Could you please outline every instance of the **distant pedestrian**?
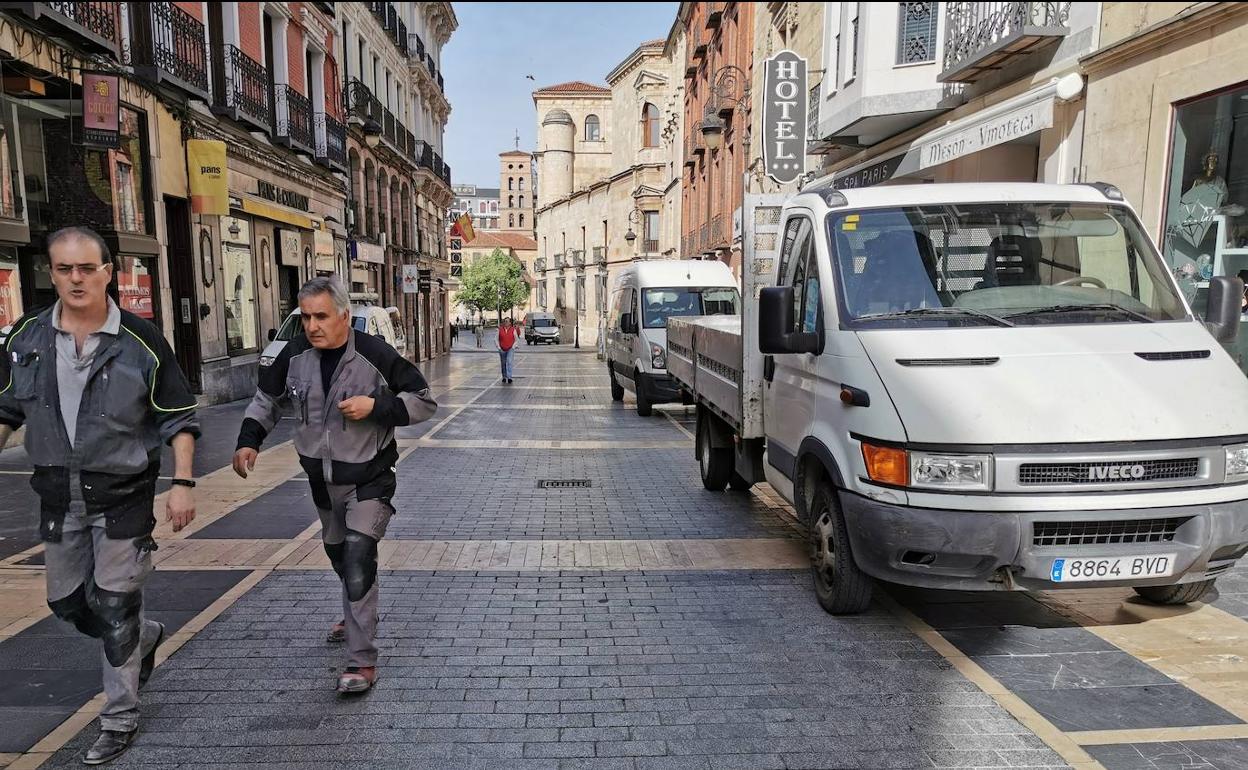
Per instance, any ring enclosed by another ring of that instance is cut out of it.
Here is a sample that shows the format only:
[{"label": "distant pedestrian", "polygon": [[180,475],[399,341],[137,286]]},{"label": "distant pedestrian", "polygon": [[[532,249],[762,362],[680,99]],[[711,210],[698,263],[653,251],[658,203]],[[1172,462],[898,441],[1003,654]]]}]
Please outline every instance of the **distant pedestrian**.
[{"label": "distant pedestrian", "polygon": [[[195,442],[199,434],[196,398],[159,328],[118,307],[106,292],[117,267],[104,241],[91,230],[70,226],[48,237],[49,275],[58,297],[52,308],[19,319],[5,344],[7,364],[0,393],[0,449],[15,429],[25,425],[25,450],[35,469],[30,481],[40,498],[40,534],[43,542],[48,604],[55,615],[101,643],[104,704],[100,712],[100,733],[82,760],[90,766],[111,761],[127,749],[139,725],[139,690],[151,674],[166,627],[143,615],[143,586],[152,570],[154,500],[163,444],[173,446],[174,472],[165,507],[166,518],[178,532],[195,518],[192,472]],[[55,666],[72,667],[62,653],[45,648]]]},{"label": "distant pedestrian", "polygon": [[473,328],[475,338],[476,348],[483,348],[483,329],[482,325],[479,321]]},{"label": "distant pedestrian", "polygon": [[499,351],[502,376],[503,382],[509,384],[513,382],[515,349],[519,335],[519,328],[514,326],[510,318],[504,318],[498,332],[495,348]]},{"label": "distant pedestrian", "polygon": [[452,344],[456,341],[458,334],[458,327],[453,324],[450,327],[450,337]]},{"label": "distant pedestrian", "polygon": [[326,641],[347,643],[347,665],[338,678],[337,689],[342,694],[365,692],[377,681],[378,546],[392,515],[398,453],[394,429],[428,419],[438,408],[418,368],[377,337],[352,329],[349,296],[338,281],[320,276],[307,282],[297,294],[304,331],[287,344],[272,364],[260,371],[258,388],[241,424],[232,468],[243,479],[254,469],[261,444],[280,419],[282,407],[292,405],[297,421],[293,444],[310,485],[312,499],[321,522],[323,547],[341,581],[343,619],[331,628]]}]

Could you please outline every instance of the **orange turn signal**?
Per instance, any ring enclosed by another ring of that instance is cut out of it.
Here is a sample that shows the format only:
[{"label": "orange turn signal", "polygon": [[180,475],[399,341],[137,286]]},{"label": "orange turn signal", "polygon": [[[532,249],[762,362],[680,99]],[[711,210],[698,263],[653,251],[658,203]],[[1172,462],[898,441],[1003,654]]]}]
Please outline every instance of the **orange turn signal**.
[{"label": "orange turn signal", "polygon": [[908,485],[908,458],[905,450],[893,447],[878,446],[862,443],[861,448],[869,478],[873,481],[903,487]]}]

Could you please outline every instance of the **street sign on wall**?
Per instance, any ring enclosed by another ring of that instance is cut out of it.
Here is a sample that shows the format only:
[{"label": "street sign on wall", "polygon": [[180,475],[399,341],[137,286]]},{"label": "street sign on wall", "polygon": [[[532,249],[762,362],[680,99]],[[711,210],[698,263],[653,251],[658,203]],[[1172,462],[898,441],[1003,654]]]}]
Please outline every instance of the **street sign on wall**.
[{"label": "street sign on wall", "polygon": [[406,264],[402,266],[402,292],[405,294],[413,294],[419,292],[419,269],[417,265],[410,265]]},{"label": "street sign on wall", "polygon": [[807,61],[792,51],[784,50],[765,60],[762,137],[765,170],[772,179],[781,184],[793,182],[805,173],[807,116]]}]

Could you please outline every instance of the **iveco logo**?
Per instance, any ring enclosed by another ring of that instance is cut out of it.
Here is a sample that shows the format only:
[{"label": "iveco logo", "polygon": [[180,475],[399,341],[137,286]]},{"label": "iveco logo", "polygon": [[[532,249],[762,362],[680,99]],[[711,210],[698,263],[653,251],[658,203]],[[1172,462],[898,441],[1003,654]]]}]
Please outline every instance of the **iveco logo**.
[{"label": "iveco logo", "polygon": [[1143,479],[1146,473],[1144,465],[1139,464],[1132,465],[1121,465],[1095,466],[1088,469],[1088,480],[1116,480]]}]

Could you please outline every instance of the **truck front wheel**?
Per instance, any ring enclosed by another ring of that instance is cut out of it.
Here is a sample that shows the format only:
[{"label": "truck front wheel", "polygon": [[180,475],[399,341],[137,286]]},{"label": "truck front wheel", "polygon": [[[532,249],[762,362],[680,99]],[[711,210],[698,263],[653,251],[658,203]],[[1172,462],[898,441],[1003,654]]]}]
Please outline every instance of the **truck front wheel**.
[{"label": "truck front wheel", "polygon": [[702,483],[707,490],[718,492],[724,490],[733,474],[733,465],[732,450],[728,448],[715,448],[712,443],[711,434],[708,417],[703,416],[699,421],[697,442],[698,456]]},{"label": "truck front wheel", "polygon": [[826,612],[835,615],[859,613],[869,607],[872,589],[871,579],[858,568],[850,551],[848,535],[833,490],[824,483],[816,487],[810,506],[809,533],[813,580],[817,601]]},{"label": "truck front wheel", "polygon": [[1145,600],[1155,604],[1166,605],[1181,605],[1200,600],[1213,586],[1216,581],[1211,579],[1184,584],[1165,586],[1145,586],[1135,587],[1134,591]]}]

